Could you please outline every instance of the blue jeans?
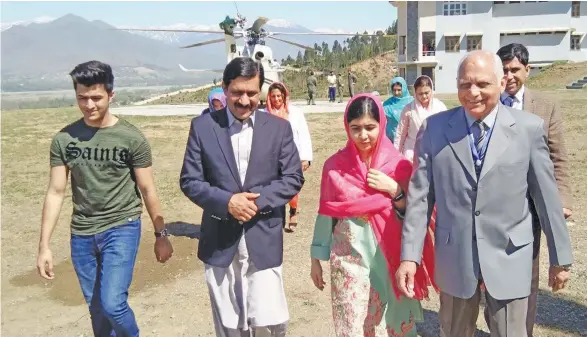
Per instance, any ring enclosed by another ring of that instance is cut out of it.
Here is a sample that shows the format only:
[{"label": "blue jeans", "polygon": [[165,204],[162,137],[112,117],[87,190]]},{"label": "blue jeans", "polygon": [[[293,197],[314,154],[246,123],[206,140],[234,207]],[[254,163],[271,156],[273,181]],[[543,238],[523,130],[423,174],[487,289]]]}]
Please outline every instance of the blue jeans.
[{"label": "blue jeans", "polygon": [[330,87],[328,88],[329,90],[329,101],[334,102],[336,97],[336,88],[334,87]]},{"label": "blue jeans", "polygon": [[94,336],[99,337],[139,337],[139,331],[134,314],[127,302],[129,288],[131,283],[141,235],[141,222],[140,218],[95,235],[71,235],[71,255],[74,268],[77,274],[84,297],[89,306]]}]

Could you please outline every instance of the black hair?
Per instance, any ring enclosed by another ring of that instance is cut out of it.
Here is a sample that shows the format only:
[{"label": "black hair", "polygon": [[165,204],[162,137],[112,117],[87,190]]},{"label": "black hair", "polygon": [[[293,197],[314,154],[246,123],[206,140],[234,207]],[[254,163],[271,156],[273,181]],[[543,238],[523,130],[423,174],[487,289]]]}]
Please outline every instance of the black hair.
[{"label": "black hair", "polygon": [[529,62],[529,53],[527,49],[524,45],[517,43],[511,43],[500,48],[497,52],[497,54],[500,58],[502,62],[507,62],[512,60],[516,58],[525,66],[527,66]]},{"label": "black hair", "polygon": [[88,87],[98,84],[103,84],[106,92],[111,93],[114,87],[114,77],[111,66],[99,61],[94,60],[79,64],[69,73],[73,81],[74,90],[77,90],[76,84],[81,84]]},{"label": "black hair", "polygon": [[261,63],[256,61],[251,58],[247,57],[238,57],[230,61],[225,68],[223,75],[223,82],[227,88],[233,80],[239,77],[252,78],[258,75],[260,76],[259,85],[260,90],[263,85],[265,80],[263,67]]},{"label": "black hair", "polygon": [[432,90],[433,86],[432,82],[430,78],[426,76],[420,76],[415,82],[413,86],[415,90],[416,88],[427,86],[430,87]]},{"label": "black hair", "polygon": [[346,116],[347,124],[354,120],[363,117],[364,115],[368,115],[372,118],[380,123],[378,106],[372,97],[360,97],[351,103],[348,109],[347,118]]}]

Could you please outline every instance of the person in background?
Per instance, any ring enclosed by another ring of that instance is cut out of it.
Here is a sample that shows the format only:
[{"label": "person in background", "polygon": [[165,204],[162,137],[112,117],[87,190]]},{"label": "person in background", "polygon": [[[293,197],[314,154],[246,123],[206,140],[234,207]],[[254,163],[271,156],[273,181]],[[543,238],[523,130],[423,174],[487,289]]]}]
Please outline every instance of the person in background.
[{"label": "person in background", "polygon": [[[501,101],[505,105],[532,113],[544,119],[544,127],[548,143],[550,157],[554,164],[554,174],[557,182],[558,192],[561,199],[565,218],[570,218],[573,200],[571,188],[570,165],[564,138],[563,115],[558,102],[532,90],[528,90],[525,84],[529,76],[529,54],[526,47],[517,43],[512,43],[500,48],[497,53],[502,62],[505,76],[507,80],[505,90],[502,94]],[[528,300],[528,315],[526,320],[528,336],[532,337],[536,313],[537,296],[539,287],[539,262],[541,235],[541,225],[532,200],[530,206],[533,221],[534,241],[532,285],[532,291]],[[488,321],[488,314],[486,310],[485,316]]]},{"label": "person in background", "polygon": [[431,236],[429,236],[424,258],[416,276],[416,299],[401,297],[394,278],[395,271],[399,265],[402,221],[406,206],[405,198],[413,165],[399,153],[384,133],[386,121],[379,98],[370,94],[356,94],[347,105],[344,118],[347,140],[345,147],[327,159],[323,168],[320,193],[320,201],[311,248],[311,278],[316,288],[323,290],[325,285],[320,261],[330,261],[332,307],[336,336],[417,336],[415,322],[424,319],[420,300],[428,297],[428,285],[434,282],[428,277],[434,273],[434,254]]},{"label": "person in background", "polygon": [[94,336],[112,336],[139,337],[139,329],[134,313],[128,303],[128,293],[132,278],[141,237],[141,216],[143,212],[143,200],[154,227],[155,242],[154,250],[157,260],[162,263],[172,257],[173,249],[168,237],[153,177],[151,148],[145,136],[132,124],[111,114],[109,108],[114,95],[114,77],[110,65],[97,61],[89,61],[78,65],[70,72],[78,104],[83,117],[62,129],[54,136],[50,148],[50,178],[42,212],[41,231],[36,269],[44,279],[54,280],[53,256],[48,244],[57,222],[66,192],[67,180],[70,175],[73,210],[71,221],[71,260],[84,297],[89,309]]},{"label": "person in background", "polygon": [[383,102],[383,105],[387,121],[386,132],[387,137],[393,142],[395,141],[395,137],[401,114],[405,106],[413,101],[413,97],[410,95],[407,83],[403,78],[398,76],[393,78],[390,85],[392,96]]},{"label": "person in background", "polygon": [[329,102],[335,102],[336,96],[336,88],[337,80],[336,76],[333,71],[330,71],[330,75],[328,76],[327,77],[328,86]]},{"label": "person in background", "polygon": [[[293,105],[290,101],[290,96],[287,88],[283,83],[275,82],[268,87],[269,98],[267,101],[266,110],[272,114],[280,117],[289,121],[291,125],[293,133],[294,141],[298,150],[302,166],[302,171],[305,172],[310,167],[312,159],[312,146],[311,137],[306,119],[302,110]],[[299,193],[289,203],[290,209],[289,213],[288,230],[293,233],[297,225],[297,216],[299,213]],[[283,225],[285,229],[285,220]]]},{"label": "person in background", "polygon": [[339,96],[339,103],[342,103],[343,101],[343,82],[342,75],[339,73],[336,80],[336,89]]},{"label": "person in background", "polygon": [[316,105],[315,101],[315,97],[317,88],[317,80],[315,76],[313,71],[309,71],[309,75],[307,78],[308,101],[308,105]]},{"label": "person in background", "polygon": [[351,99],[355,94],[355,86],[357,82],[357,78],[356,75],[352,72],[351,68],[348,68],[348,79],[347,77],[348,83],[349,95]]},{"label": "person in background", "polygon": [[209,107],[203,110],[201,114],[204,115],[204,114],[223,109],[226,105],[226,97],[222,88],[215,88],[210,91],[210,92],[208,96],[208,101]]},{"label": "person in background", "polygon": [[434,86],[431,78],[424,74],[416,79],[414,85],[415,99],[409,104],[405,106],[402,112],[399,124],[395,135],[394,146],[407,158],[411,161],[413,160],[413,155],[417,134],[423,121],[430,116],[436,113],[447,110],[445,104],[438,99],[434,97]]}]

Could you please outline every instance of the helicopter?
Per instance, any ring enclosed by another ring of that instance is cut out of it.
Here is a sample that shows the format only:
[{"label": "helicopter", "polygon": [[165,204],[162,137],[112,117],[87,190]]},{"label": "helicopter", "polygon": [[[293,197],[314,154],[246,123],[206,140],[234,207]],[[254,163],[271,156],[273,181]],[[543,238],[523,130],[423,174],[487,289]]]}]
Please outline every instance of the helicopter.
[{"label": "helicopter", "polygon": [[[276,37],[288,35],[355,36],[355,35],[388,37],[394,35],[346,33],[319,33],[315,32],[309,33],[275,32],[269,32],[262,27],[270,20],[266,17],[258,17],[250,27],[246,28],[247,19],[239,12],[237,6],[237,12],[236,17],[231,17],[227,15],[224,20],[219,23],[219,30],[183,29],[152,29],[130,28],[119,28],[119,30],[174,32],[182,32],[216,34],[223,34],[224,37],[196,43],[179,47],[182,48],[192,48],[217,43],[224,42],[225,46],[226,60],[227,64],[235,58],[240,57],[248,57],[253,58],[263,66],[265,78],[260,95],[260,101],[266,101],[269,87],[273,82],[282,82],[283,74],[286,70],[301,71],[298,69],[283,66],[274,58],[272,49],[266,45],[266,38],[295,46],[315,53],[321,56],[321,52],[311,47],[302,44]],[[180,69],[185,72],[206,72],[223,73],[225,69],[189,69],[179,64]],[[239,39],[243,40],[243,45],[236,45]]]}]

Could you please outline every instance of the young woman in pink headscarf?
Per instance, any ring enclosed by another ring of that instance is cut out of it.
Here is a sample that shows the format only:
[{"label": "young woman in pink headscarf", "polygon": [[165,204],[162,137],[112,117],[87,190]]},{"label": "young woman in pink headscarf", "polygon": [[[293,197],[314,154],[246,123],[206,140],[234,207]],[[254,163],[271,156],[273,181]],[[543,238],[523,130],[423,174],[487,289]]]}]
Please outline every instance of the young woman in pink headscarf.
[{"label": "young woman in pink headscarf", "polygon": [[344,119],[348,140],[346,146],[332,156],[325,162],[322,174],[320,202],[311,249],[311,276],[316,288],[324,289],[321,261],[330,261],[331,281],[331,293],[336,336],[417,336],[415,322],[423,319],[423,311],[419,301],[428,297],[428,286],[433,285],[434,263],[434,250],[431,235],[427,234],[422,260],[415,277],[414,299],[402,296],[395,280],[395,273],[400,263],[401,235],[406,196],[413,164],[396,150],[386,134],[386,119],[383,107],[377,97],[370,94],[360,94],[353,97],[347,106]]},{"label": "young woman in pink headscarf", "polygon": [[[266,110],[270,113],[285,119],[289,120],[292,128],[294,140],[301,160],[302,168],[304,172],[310,167],[312,159],[312,145],[310,133],[303,111],[289,103],[289,92],[286,86],[279,82],[273,82],[268,89],[268,99],[266,105]],[[299,195],[296,195],[289,203],[290,208],[288,228],[292,233],[297,225]]]},{"label": "young woman in pink headscarf", "polygon": [[429,76],[423,75],[416,79],[414,85],[415,99],[409,104],[405,106],[401,114],[400,121],[398,125],[394,142],[394,146],[407,158],[412,162],[417,134],[424,120],[428,117],[439,112],[447,110],[445,104],[435,97],[433,92],[434,88],[432,80]]}]

